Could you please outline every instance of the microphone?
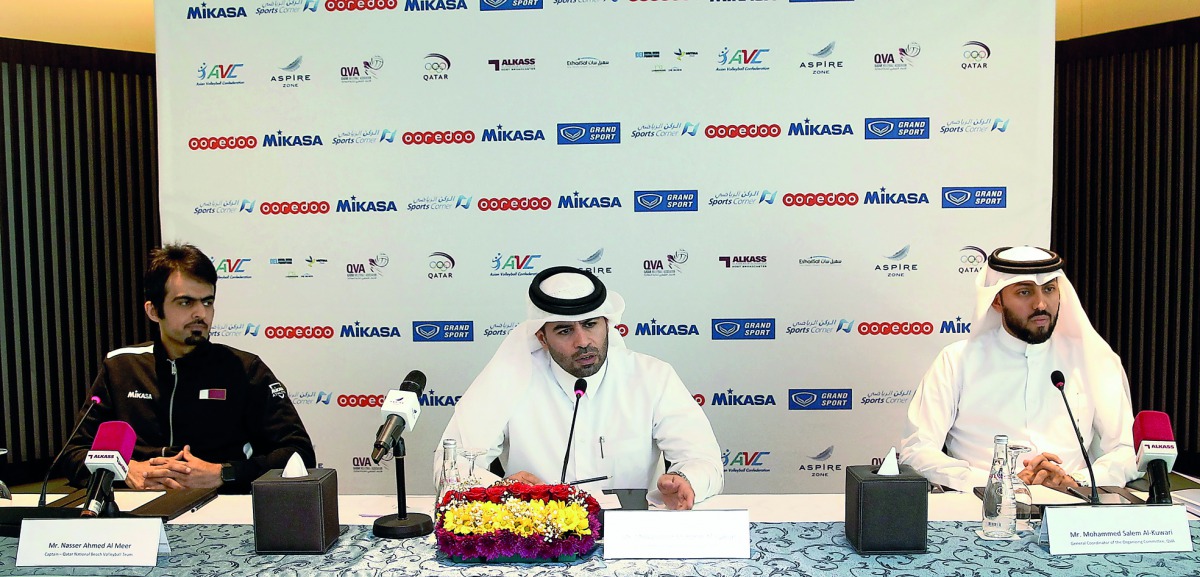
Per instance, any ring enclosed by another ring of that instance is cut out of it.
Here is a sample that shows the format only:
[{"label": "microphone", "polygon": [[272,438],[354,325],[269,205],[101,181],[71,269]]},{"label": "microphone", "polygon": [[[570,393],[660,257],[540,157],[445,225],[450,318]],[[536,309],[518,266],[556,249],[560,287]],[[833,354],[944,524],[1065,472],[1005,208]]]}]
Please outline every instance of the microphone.
[{"label": "microphone", "polygon": [[124,481],[128,473],[128,464],[133,452],[137,437],[132,427],[125,421],[108,421],[99,426],[94,442],[85,459],[85,466],[92,472],[81,517],[94,517],[101,516],[108,504],[112,502],[112,482],[117,481]]},{"label": "microphone", "polygon": [[565,475],[568,464],[571,446],[573,441],[573,434],[577,416],[580,400],[585,393],[587,388],[587,383],[585,379],[579,378],[574,385],[575,401],[574,410],[568,440],[562,471],[560,478],[560,484],[565,483]]},{"label": "microphone", "polygon": [[1136,459],[1139,471],[1146,472],[1149,484],[1148,504],[1171,504],[1170,487],[1168,474],[1173,468],[1177,455],[1177,450],[1168,414],[1158,411],[1141,411],[1135,418],[1133,428],[1134,445],[1137,451]]},{"label": "microphone", "polygon": [[92,396],[87,405],[81,418],[65,441],[63,446],[55,457],[48,469],[42,484],[38,503],[37,507],[45,507],[47,498],[47,488],[50,477],[56,465],[87,418],[94,406],[101,404],[99,396]]},{"label": "microphone", "polygon": [[1060,370],[1054,370],[1051,375],[1052,384],[1057,388],[1062,396],[1065,405],[1080,448],[1090,478],[1091,490],[1090,501],[1094,504],[1099,504],[1100,502],[1093,469],[1089,455],[1084,444],[1082,436],[1075,421],[1064,391],[1065,383],[1065,376]]},{"label": "microphone", "polygon": [[405,378],[398,388],[389,391],[380,411],[387,417],[378,430],[373,452],[371,456],[373,463],[378,464],[382,458],[393,446],[404,430],[411,432],[420,414],[419,398],[426,384],[426,377],[420,370],[413,370]]}]

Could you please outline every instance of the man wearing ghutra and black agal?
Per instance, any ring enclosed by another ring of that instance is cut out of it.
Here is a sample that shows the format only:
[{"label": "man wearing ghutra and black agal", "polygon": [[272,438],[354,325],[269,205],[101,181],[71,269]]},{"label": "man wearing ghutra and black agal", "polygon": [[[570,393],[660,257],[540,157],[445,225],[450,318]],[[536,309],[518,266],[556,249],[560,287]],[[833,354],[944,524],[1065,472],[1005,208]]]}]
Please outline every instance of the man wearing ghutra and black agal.
[{"label": "man wearing ghutra and black agal", "polygon": [[1062,397],[1050,378],[1056,369],[1066,375],[1064,390],[1094,465],[1097,484],[1122,486],[1138,476],[1131,433],[1133,421],[1128,381],[1120,359],[1091,325],[1074,289],[1062,270],[1063,260],[1052,251],[1028,246],[996,249],[976,280],[977,299],[971,337],[945,347],[926,373],[910,403],[899,458],[932,481],[964,492],[986,484],[992,459],[994,434],[1008,434],[1011,445],[1028,445],[1033,451],[1021,459],[1026,467],[1017,474],[1029,484],[1039,484],[1064,491],[1090,482]]},{"label": "man wearing ghutra and black agal", "polygon": [[[565,481],[604,479],[579,485],[587,491],[647,488],[650,500],[674,509],[690,509],[694,504],[720,492],[724,483],[720,450],[708,420],[669,363],[628,349],[616,328],[624,310],[624,300],[589,272],[570,267],[553,267],[535,276],[528,291],[527,319],[511,331],[494,356],[460,399],[441,439],[456,439],[460,448],[487,451],[477,458],[477,472],[498,457],[510,480],[532,483],[559,482],[578,389],[583,387]],[[440,470],[440,449],[435,456],[435,471]],[[664,457],[671,467],[664,472]]]}]

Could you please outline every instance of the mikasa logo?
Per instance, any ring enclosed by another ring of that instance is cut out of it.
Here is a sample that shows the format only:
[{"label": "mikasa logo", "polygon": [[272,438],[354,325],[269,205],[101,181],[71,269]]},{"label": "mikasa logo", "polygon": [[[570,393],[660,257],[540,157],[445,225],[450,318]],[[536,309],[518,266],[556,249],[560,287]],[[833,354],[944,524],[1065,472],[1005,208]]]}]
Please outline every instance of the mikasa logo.
[{"label": "mikasa logo", "polygon": [[148,393],[132,391],[128,393],[127,398],[131,398],[149,400],[153,399],[152,395]]}]

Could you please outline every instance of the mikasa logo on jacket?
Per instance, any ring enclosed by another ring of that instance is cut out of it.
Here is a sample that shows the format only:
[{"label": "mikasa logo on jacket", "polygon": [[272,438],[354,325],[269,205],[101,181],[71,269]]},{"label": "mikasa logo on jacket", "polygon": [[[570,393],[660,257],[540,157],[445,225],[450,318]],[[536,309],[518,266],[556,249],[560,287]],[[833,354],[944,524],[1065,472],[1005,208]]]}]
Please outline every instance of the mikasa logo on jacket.
[{"label": "mikasa logo on jacket", "polygon": [[128,393],[127,398],[131,398],[148,400],[152,400],[153,396],[149,393],[133,391]]}]

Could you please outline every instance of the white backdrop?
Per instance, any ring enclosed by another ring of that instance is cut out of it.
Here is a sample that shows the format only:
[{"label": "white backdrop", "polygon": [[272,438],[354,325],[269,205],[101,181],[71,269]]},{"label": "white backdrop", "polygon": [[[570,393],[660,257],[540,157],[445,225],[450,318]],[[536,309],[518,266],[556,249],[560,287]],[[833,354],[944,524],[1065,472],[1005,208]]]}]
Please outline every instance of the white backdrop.
[{"label": "white backdrop", "polygon": [[195,243],[217,262],[221,275],[214,340],[260,354],[285,383],[317,445],[318,461],[339,471],[342,493],[393,491],[392,463],[367,464],[382,395],[414,367],[429,375],[422,419],[407,438],[409,491],[430,491],[429,456],[459,396],[522,314],[530,276],[559,263],[590,268],[627,299],[628,346],[670,361],[703,405],[726,455],[726,492],[841,492],[845,466],[869,462],[897,443],[907,400],[938,349],[969,331],[972,276],[985,252],[1006,244],[1047,244],[1051,211],[1053,4],[1045,1],[697,1],[403,0],[360,11],[338,1],[258,0],[156,3],[163,238]]}]

